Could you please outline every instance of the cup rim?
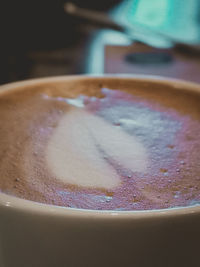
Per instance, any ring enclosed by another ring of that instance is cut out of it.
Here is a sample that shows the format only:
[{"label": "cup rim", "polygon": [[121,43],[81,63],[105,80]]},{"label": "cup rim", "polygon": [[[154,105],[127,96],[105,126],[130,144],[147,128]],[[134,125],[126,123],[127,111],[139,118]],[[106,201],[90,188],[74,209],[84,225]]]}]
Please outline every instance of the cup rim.
[{"label": "cup rim", "polygon": [[[200,214],[200,204],[184,207],[176,207],[164,209],[121,211],[123,210],[98,210],[82,209],[72,208],[41,203],[32,201],[6,194],[0,191],[0,207],[7,208],[25,213],[32,213],[42,215],[72,217],[84,218],[113,219],[117,218],[120,219],[146,219],[158,217],[167,217],[182,216],[192,214]],[[189,89],[196,92],[200,93],[200,84],[183,80],[159,76],[147,75],[118,74],[101,74],[99,75],[71,75],[37,78],[14,82],[6,84],[0,86],[0,93],[5,91],[14,90],[20,87],[34,85],[38,83],[55,82],[62,82],[66,80],[70,80],[83,79],[81,80],[90,79],[102,78],[111,79],[125,79],[136,81],[144,81],[164,84],[168,84],[177,89]]]}]

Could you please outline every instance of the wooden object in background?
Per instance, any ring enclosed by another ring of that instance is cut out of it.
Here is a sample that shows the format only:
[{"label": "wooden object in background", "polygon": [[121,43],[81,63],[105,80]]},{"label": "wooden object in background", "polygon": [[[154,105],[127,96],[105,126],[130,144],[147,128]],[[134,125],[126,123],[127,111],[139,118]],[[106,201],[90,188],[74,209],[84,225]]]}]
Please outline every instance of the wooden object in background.
[{"label": "wooden object in background", "polygon": [[200,55],[193,55],[185,53],[171,49],[162,49],[152,48],[138,43],[136,43],[130,46],[105,46],[104,73],[109,73],[113,74],[120,73],[137,74],[158,75],[166,77],[177,78],[200,83]]}]

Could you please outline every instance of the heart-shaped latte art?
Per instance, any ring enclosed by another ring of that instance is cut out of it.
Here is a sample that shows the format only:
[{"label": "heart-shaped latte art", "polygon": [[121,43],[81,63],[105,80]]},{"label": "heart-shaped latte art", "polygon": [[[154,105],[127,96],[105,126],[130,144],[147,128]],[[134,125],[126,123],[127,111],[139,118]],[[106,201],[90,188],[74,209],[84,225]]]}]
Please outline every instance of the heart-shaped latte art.
[{"label": "heart-shaped latte art", "polygon": [[55,176],[58,179],[65,183],[86,187],[104,188],[107,189],[113,188],[119,185],[122,180],[113,165],[107,159],[113,161],[120,166],[132,172],[145,172],[146,170],[148,161],[147,156],[147,151],[141,142],[135,137],[128,134],[119,127],[113,125],[102,118],[92,114],[80,108],[73,107],[62,117],[49,140],[46,152],[46,160],[51,171]]}]

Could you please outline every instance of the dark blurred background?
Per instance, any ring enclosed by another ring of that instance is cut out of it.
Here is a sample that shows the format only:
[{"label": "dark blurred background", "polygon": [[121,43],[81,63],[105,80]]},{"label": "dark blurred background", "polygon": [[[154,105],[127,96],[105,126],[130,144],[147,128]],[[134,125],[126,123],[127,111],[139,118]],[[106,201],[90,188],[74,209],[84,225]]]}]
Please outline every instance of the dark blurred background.
[{"label": "dark blurred background", "polygon": [[[92,23],[87,23],[82,19],[66,14],[63,7],[67,1],[61,0],[0,0],[0,7],[0,84],[30,78],[59,75],[86,73],[105,73],[105,46],[123,46],[127,47],[132,46],[133,40],[124,33],[120,33],[113,30],[98,28]],[[101,12],[108,14],[116,21],[131,28],[133,25],[146,26],[152,29],[169,35],[178,38],[179,40],[193,44],[198,44],[200,39],[200,0],[108,0],[104,1],[84,0],[71,0],[71,2],[80,7]],[[155,44],[159,47],[159,40],[154,40]],[[111,68],[107,72],[112,72],[112,61],[111,62]],[[121,72],[119,67],[116,72]],[[132,72],[129,67],[128,72]]]}]

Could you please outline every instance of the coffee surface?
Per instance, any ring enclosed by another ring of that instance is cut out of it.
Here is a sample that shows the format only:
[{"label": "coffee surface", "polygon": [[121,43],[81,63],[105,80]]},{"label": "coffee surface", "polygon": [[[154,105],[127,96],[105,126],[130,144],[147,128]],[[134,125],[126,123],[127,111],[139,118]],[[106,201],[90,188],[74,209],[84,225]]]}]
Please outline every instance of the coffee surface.
[{"label": "coffee surface", "polygon": [[0,93],[0,191],[11,195],[38,202],[68,207],[77,208],[107,210],[136,210],[159,209],[200,204],[200,94],[185,90],[175,89],[171,86],[151,82],[147,83],[128,80],[97,79],[93,78],[79,82],[69,83],[65,82],[43,83]]}]

